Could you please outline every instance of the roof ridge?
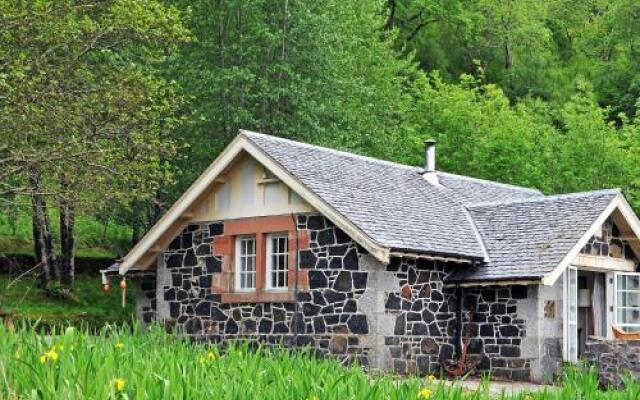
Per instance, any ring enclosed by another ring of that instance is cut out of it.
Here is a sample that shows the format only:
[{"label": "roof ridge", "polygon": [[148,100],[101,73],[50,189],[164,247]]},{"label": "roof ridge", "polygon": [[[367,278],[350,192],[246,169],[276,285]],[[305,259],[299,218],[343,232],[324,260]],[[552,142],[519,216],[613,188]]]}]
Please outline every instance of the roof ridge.
[{"label": "roof ridge", "polygon": [[421,171],[423,168],[418,167],[377,158],[354,153],[342,150],[339,150],[323,146],[303,142],[281,137],[266,134],[242,129],[238,131],[247,137],[256,136],[267,138],[269,140],[273,140],[285,142],[296,145],[328,152],[353,158],[357,158],[366,161],[398,167],[417,171]]},{"label": "roof ridge", "polygon": [[623,191],[619,188],[615,188],[613,189],[606,189],[590,191],[571,193],[562,194],[539,197],[495,202],[488,202],[471,204],[466,207],[470,209],[489,207],[503,205],[538,202],[544,202],[565,199],[577,198],[608,194],[619,194]]},{"label": "roof ridge", "polygon": [[451,176],[456,178],[463,179],[480,183],[484,183],[518,190],[523,191],[542,194],[542,192],[538,189],[522,186],[495,181],[487,179],[480,178],[464,175],[458,174],[442,171],[437,171],[438,174]]}]

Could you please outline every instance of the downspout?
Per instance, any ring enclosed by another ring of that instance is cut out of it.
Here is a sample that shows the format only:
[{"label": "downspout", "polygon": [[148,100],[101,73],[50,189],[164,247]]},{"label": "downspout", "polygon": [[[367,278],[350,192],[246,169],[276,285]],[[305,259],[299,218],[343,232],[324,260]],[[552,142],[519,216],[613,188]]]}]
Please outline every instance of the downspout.
[{"label": "downspout", "polygon": [[456,297],[458,298],[456,314],[456,322],[455,345],[455,351],[458,358],[460,358],[462,354],[462,333],[463,325],[462,314],[463,302],[462,293],[462,289],[459,284],[456,284]]},{"label": "downspout", "polygon": [[293,322],[299,318],[299,311],[298,296],[299,290],[298,285],[299,263],[299,232],[298,228],[297,217],[295,214],[291,213],[291,217],[293,221],[295,229],[295,268],[294,291],[294,314],[292,318],[293,332],[294,336],[294,340],[297,344],[298,331],[297,326],[299,324]]}]

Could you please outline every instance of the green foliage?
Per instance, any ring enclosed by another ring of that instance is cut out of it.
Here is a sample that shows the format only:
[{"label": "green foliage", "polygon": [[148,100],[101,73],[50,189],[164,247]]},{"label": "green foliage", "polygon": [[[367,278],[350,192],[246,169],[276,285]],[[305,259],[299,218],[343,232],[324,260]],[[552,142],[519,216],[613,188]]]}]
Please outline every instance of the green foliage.
[{"label": "green foliage", "polygon": [[193,344],[155,328],[147,335],[135,330],[105,327],[96,336],[71,328],[46,336],[38,335],[31,330],[23,329],[10,333],[0,325],[0,380],[0,397],[10,400],[27,397],[45,399],[118,398],[155,399],[194,398],[249,399],[363,399],[486,400],[491,399],[538,400],[591,399],[595,400],[632,399],[640,395],[640,386],[631,380],[624,391],[600,391],[597,387],[597,375],[592,371],[570,371],[560,387],[539,392],[491,396],[488,389],[490,382],[485,382],[473,391],[460,386],[413,377],[400,380],[393,377],[370,377],[358,366],[344,368],[335,360],[315,358],[310,351],[294,351],[261,347],[254,349],[242,343],[231,344],[223,350],[214,346]]}]

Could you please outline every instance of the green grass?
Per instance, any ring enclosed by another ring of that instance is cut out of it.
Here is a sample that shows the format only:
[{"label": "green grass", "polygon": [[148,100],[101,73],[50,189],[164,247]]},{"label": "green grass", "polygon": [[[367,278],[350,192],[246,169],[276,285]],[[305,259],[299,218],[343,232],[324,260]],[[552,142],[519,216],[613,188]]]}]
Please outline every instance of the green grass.
[{"label": "green grass", "polygon": [[[21,328],[11,333],[0,325],[0,398],[9,400],[20,399],[257,399],[265,400],[310,399],[370,399],[421,399],[483,400],[490,399],[486,383],[473,392],[459,386],[433,382],[415,377],[404,379],[388,376],[370,376],[358,367],[344,368],[331,359],[316,359],[310,352],[260,349],[251,350],[244,344],[233,345],[224,351],[210,345],[194,344],[157,329],[142,334],[138,329],[105,327],[95,336],[71,328],[49,336],[38,335],[34,329]],[[593,372],[581,373],[570,371],[564,383],[557,388],[536,393],[519,393],[513,396],[502,395],[494,398],[520,400],[553,399],[636,399],[640,394],[640,386],[631,382],[624,391],[601,391],[597,389],[597,378]]]},{"label": "green grass", "polygon": [[[131,229],[114,223],[103,223],[91,217],[85,216],[78,216],[76,220],[76,256],[81,257],[96,257],[113,258],[120,254],[125,254],[130,243]],[[33,254],[32,229],[31,216],[26,214],[10,215],[0,213],[0,254]],[[51,221],[56,241],[59,228],[59,223],[57,214],[54,209],[51,213]]]},{"label": "green grass", "polygon": [[112,290],[106,293],[101,290],[101,282],[99,277],[85,274],[78,274],[73,291],[74,298],[65,297],[55,291],[47,292],[36,289],[34,278],[24,278],[7,288],[12,279],[6,275],[0,275],[0,310],[7,312],[15,311],[19,319],[23,319],[31,322],[40,321],[41,325],[47,326],[64,324],[81,325],[93,328],[100,327],[107,323],[114,323],[131,322],[134,309],[134,289],[129,285],[126,308],[121,307],[121,293],[116,282],[112,282]]}]

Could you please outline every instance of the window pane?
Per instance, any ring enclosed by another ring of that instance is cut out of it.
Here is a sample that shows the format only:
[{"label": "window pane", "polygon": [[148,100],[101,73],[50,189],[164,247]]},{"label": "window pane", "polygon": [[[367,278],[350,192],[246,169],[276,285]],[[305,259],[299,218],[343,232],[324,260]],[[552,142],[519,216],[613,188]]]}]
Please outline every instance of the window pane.
[{"label": "window pane", "polygon": [[270,245],[271,254],[269,255],[270,269],[271,273],[268,279],[271,287],[274,288],[287,288],[286,273],[288,266],[288,236],[272,236],[271,239]]},{"label": "window pane", "polygon": [[255,289],[255,238],[239,238],[239,244],[238,264],[238,269],[236,272],[238,275],[238,280],[240,289]]}]

